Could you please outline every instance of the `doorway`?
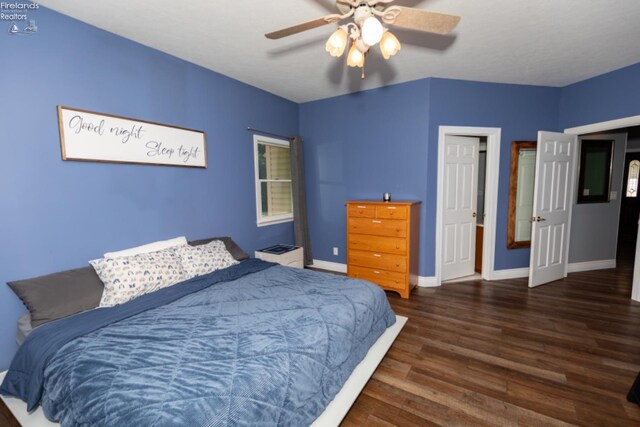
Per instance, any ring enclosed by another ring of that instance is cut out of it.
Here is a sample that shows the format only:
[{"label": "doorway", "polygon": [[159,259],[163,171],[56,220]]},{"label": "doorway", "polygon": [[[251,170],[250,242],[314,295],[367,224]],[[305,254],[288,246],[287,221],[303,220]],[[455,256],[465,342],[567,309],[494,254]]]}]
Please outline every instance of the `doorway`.
[{"label": "doorway", "polygon": [[[630,152],[636,151],[639,147],[634,146],[634,140],[640,139],[639,131],[640,127],[640,116],[631,116],[623,118],[565,129],[566,133],[583,134],[610,131],[628,131],[628,136],[627,151]],[[634,259],[633,263],[634,267],[633,284],[631,299],[640,302],[640,247],[636,247],[636,251],[631,255]],[[625,175],[623,179],[624,186],[626,186],[626,179],[629,175]]]},{"label": "doorway", "polygon": [[631,152],[626,154],[625,159],[625,166],[623,178],[623,186],[621,206],[618,239],[619,245],[635,247],[636,240],[638,229],[638,220],[640,213],[640,203],[638,195],[638,184],[640,169],[640,152]]},{"label": "doorway", "polygon": [[640,196],[638,196],[640,175],[640,127],[632,127],[627,130],[628,138],[623,170],[620,212],[617,245],[617,258],[626,261],[634,258],[638,231],[638,220],[640,216]]},{"label": "doorway", "polygon": [[[476,268],[476,252],[482,251],[481,273],[477,278],[491,280],[494,272],[495,240],[499,162],[501,130],[497,128],[485,128],[441,126],[439,130],[438,157],[438,174],[436,220],[436,282],[439,286],[444,280],[457,279],[467,276],[474,276]],[[481,204],[478,203],[479,162],[481,142],[484,149],[485,167],[483,192],[485,197],[480,196]],[[478,242],[478,224],[482,224],[482,243]],[[484,211],[479,213],[479,206]]]}]

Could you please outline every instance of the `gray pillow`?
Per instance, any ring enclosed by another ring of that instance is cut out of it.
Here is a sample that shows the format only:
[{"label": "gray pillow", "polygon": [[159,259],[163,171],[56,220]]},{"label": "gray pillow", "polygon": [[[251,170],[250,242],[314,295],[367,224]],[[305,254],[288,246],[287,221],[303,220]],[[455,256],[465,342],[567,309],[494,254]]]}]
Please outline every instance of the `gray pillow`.
[{"label": "gray pillow", "polygon": [[188,243],[192,246],[197,246],[209,243],[214,240],[220,240],[224,243],[226,248],[237,261],[242,261],[249,258],[249,255],[242,250],[230,237],[215,237],[213,238],[191,241]]},{"label": "gray pillow", "polygon": [[34,328],[40,325],[84,311],[98,307],[103,291],[104,285],[92,267],[76,269],[30,279],[10,282],[6,283],[22,301],[29,310],[31,317],[31,323]]}]

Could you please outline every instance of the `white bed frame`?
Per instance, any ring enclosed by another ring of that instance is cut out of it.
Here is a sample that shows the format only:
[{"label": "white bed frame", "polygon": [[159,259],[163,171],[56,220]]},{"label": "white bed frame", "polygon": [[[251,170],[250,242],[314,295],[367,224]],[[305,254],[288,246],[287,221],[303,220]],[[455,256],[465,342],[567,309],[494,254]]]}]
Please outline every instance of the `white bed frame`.
[{"label": "white bed frame", "polygon": [[[372,346],[363,360],[356,367],[334,399],[314,422],[311,427],[328,427],[338,426],[349,410],[406,323],[408,319],[402,316],[396,316],[396,323],[387,329],[383,334]],[[26,409],[26,403],[16,398],[0,396],[20,424],[24,427],[49,427],[60,425],[50,421],[45,417],[41,407],[29,414]],[[0,374],[0,382],[4,380],[6,370]]]}]

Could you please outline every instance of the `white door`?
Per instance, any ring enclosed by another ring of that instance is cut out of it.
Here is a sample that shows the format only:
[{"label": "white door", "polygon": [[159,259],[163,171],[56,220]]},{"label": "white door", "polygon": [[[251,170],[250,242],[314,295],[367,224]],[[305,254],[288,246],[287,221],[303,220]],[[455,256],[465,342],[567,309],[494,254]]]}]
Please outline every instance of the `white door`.
[{"label": "white door", "polygon": [[540,131],[538,135],[532,223],[531,250],[529,281],[529,286],[533,287],[560,279],[567,276],[567,261],[569,244],[569,233],[576,159],[577,136],[560,133],[544,132]]},{"label": "white door", "polygon": [[443,240],[442,269],[441,280],[447,280],[467,276],[474,274],[477,213],[477,197],[479,138],[447,135],[445,140],[444,155],[444,179]]}]

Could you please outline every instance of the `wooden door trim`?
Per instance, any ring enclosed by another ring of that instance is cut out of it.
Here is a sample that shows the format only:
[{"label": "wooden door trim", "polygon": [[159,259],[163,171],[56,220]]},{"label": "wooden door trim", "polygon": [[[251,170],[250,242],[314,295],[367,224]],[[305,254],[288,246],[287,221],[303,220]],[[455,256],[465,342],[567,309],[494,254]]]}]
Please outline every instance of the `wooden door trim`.
[{"label": "wooden door trim", "polygon": [[519,150],[523,148],[526,149],[536,149],[537,145],[537,141],[513,141],[511,147],[510,183],[509,188],[507,234],[507,249],[529,248],[531,245],[531,240],[525,241],[515,241],[515,227],[516,205],[517,188],[519,160]]}]

